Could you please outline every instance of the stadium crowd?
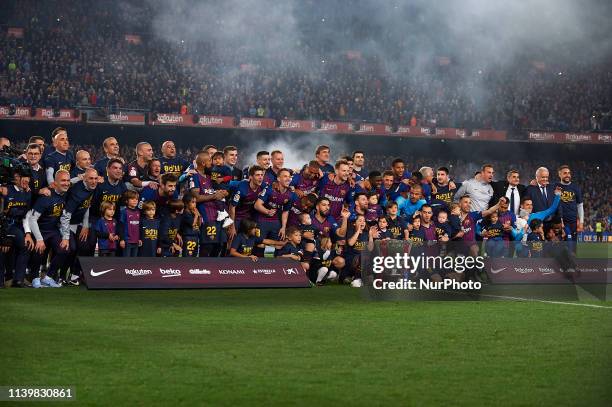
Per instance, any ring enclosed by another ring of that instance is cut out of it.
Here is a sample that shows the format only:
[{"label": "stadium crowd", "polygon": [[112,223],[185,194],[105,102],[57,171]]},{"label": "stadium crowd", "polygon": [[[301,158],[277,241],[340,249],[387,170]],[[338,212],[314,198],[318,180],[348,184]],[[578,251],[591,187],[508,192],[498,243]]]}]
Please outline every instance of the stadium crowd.
[{"label": "stadium crowd", "polygon": [[[106,2],[35,2],[24,0],[14,7],[6,21],[25,29],[23,40],[0,35],[0,105],[50,107],[100,107],[112,112],[118,109],[142,109],[159,113],[189,113],[260,117],[357,121],[467,128],[528,129],[571,131],[598,131],[612,128],[612,75],[607,64],[593,66],[577,61],[571,66],[547,67],[524,60],[514,65],[468,70],[461,64],[440,64],[433,59],[425,69],[401,65],[401,72],[390,72],[384,59],[364,52],[348,55],[337,50],[322,58],[320,49],[303,45],[300,59],[285,58],[287,50],[281,49],[261,55],[261,48],[242,46],[217,48],[212,42],[169,43],[155,36],[143,23],[151,20],[152,10],[144,6],[125,9],[129,3],[122,3],[110,8]],[[124,34],[140,32],[141,44],[125,41]]]},{"label": "stadium crowd", "polygon": [[[25,148],[18,150],[11,181],[0,188],[5,222],[1,253],[2,279],[11,274],[13,287],[28,286],[27,276],[33,287],[58,287],[79,282],[80,271],[76,256],[176,257],[181,256],[227,256],[251,258],[254,262],[265,254],[266,247],[274,249],[274,254],[300,261],[314,284],[323,284],[330,279],[361,286],[360,253],[372,249],[376,241],[402,241],[409,244],[411,252],[473,254],[483,252],[492,257],[542,257],[545,242],[575,241],[590,217],[609,213],[609,191],[598,187],[611,168],[591,171],[584,162],[549,169],[524,163],[525,167],[500,168],[504,163],[472,164],[466,161],[441,162],[423,157],[410,162],[390,157],[368,157],[362,150],[333,160],[329,146],[318,146],[310,161],[295,169],[285,168],[283,151],[262,151],[238,164],[239,149],[235,146],[190,148],[179,155],[173,140],[164,141],[156,155],[152,145],[143,141],[132,148],[121,146],[113,136],[104,140],[101,147],[72,149],[65,128],[54,129],[49,146],[42,137],[32,136]],[[477,278],[476,272],[450,276],[424,269],[422,278]],[[0,138],[0,147],[11,146],[8,138]]]}]

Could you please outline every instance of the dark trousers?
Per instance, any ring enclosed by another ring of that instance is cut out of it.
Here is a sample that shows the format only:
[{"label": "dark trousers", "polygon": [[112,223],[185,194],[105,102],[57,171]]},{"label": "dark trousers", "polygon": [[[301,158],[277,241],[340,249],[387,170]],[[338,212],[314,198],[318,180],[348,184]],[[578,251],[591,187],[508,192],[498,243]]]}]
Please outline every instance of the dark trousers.
[{"label": "dark trousers", "polygon": [[[62,266],[68,261],[70,253],[70,248],[66,249],[62,249],[60,246],[62,239],[58,229],[51,231],[41,231],[45,244],[47,248],[46,253],[51,253],[51,259],[47,275],[55,279],[58,279],[58,273]],[[39,268],[41,264],[47,258],[45,253],[42,257],[39,253],[36,253],[32,256],[38,259],[34,266]]]},{"label": "dark trousers", "polygon": [[126,243],[125,247],[123,250],[123,256],[121,257],[138,257],[138,250],[139,248],[138,243]]}]

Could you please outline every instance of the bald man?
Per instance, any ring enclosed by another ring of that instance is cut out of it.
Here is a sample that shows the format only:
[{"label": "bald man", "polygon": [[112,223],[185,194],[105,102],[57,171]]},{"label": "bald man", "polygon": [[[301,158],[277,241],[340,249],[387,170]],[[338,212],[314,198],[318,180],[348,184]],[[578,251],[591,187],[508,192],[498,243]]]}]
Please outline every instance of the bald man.
[{"label": "bald man", "polygon": [[98,171],[99,176],[106,177],[106,168],[108,163],[110,159],[117,158],[124,159],[120,157],[120,147],[118,142],[115,137],[107,137],[103,142],[103,148],[105,156],[99,160],[95,162],[94,167]]},{"label": "bald man", "polygon": [[135,151],[136,153],[136,160],[128,163],[124,181],[128,189],[140,191],[143,188],[149,186],[153,189],[157,189],[159,185],[157,182],[151,181],[146,181],[148,174],[148,166],[153,158],[153,150],[151,144],[147,142],[141,142],[136,145]]},{"label": "bald man", "polygon": [[[80,266],[76,260],[76,254],[86,255],[89,248],[88,242],[89,228],[89,212],[94,192],[98,184],[98,173],[94,168],[90,167],[85,169],[80,180],[71,187],[66,197],[66,202],[60,220],[60,228],[61,240],[60,247],[68,251],[69,255],[68,261],[62,265],[62,276],[69,285],[79,285]],[[66,276],[66,272],[70,266],[71,276]]]},{"label": "bald man", "polygon": [[[54,175],[52,192],[50,196],[40,196],[26,217],[32,234],[26,234],[26,244],[29,248],[33,248],[36,252],[34,256],[38,261],[33,269],[38,271],[50,248],[52,253],[51,262],[46,276],[33,279],[33,287],[37,288],[42,286],[55,287],[62,287],[57,281],[59,268],[68,260],[69,251],[61,244],[62,240],[58,225],[65,205],[66,193],[70,187],[70,176],[69,171],[60,169]],[[32,237],[36,240],[34,244]]]},{"label": "bald man", "polygon": [[87,168],[91,167],[91,157],[89,152],[85,150],[79,150],[76,154],[76,162],[74,167],[70,170],[71,182],[72,186],[77,183],[83,179],[83,175]]},{"label": "bald man", "polygon": [[167,140],[161,145],[162,157],[160,158],[161,166],[161,174],[168,173],[172,173],[177,176],[179,176],[189,167],[189,162],[181,157],[177,157],[176,147],[174,141]]}]

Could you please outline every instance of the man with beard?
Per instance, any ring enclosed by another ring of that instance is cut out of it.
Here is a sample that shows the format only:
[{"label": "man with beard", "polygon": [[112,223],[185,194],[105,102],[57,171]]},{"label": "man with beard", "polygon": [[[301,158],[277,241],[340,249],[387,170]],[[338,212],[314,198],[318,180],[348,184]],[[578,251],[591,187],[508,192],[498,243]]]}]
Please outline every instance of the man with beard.
[{"label": "man with beard", "polygon": [[288,217],[290,208],[297,199],[297,196],[289,187],[291,176],[289,169],[283,168],[278,173],[277,181],[272,185],[268,185],[260,194],[258,199],[255,203],[254,208],[258,213],[256,219],[260,232],[260,237],[264,239],[280,240],[284,240]]},{"label": "man with beard", "polygon": [[339,226],[334,217],[330,215],[330,200],[325,197],[319,197],[312,215],[311,216],[312,225],[317,233],[317,237],[331,237],[333,240],[345,237],[350,211],[346,208],[342,208],[341,213],[342,224]]},{"label": "man with beard", "polygon": [[446,167],[439,167],[437,170],[431,197],[431,204],[435,217],[441,209],[450,212],[449,206],[453,201],[456,190],[462,184],[457,185],[453,182],[450,181],[449,174],[449,169]]},{"label": "man with beard", "polygon": [[117,158],[123,160],[123,159],[120,155],[120,149],[119,144],[115,137],[107,137],[103,142],[103,149],[106,156],[95,162],[94,167],[97,171],[100,176],[106,178],[106,173],[107,165],[110,159]]},{"label": "man with beard", "polygon": [[560,203],[562,218],[568,239],[575,242],[577,239],[577,234],[583,231],[584,219],[583,197],[579,186],[572,182],[572,176],[571,171],[568,165],[561,165],[558,170],[558,174],[560,181],[555,185],[561,188],[561,203]]},{"label": "man with beard", "polygon": [[241,180],[234,189],[234,193],[229,208],[229,214],[235,223],[228,228],[228,236],[231,240],[239,229],[241,221],[245,219],[255,219],[255,214],[254,205],[263,189],[264,168],[258,165],[254,165],[249,168],[248,180]]},{"label": "man with beard", "polygon": [[407,200],[400,195],[396,200],[401,217],[402,216],[408,221],[412,220],[413,215],[416,211],[420,210],[423,205],[427,203],[425,199],[423,199],[422,194],[422,189],[420,185],[416,184],[410,190],[410,196]]},{"label": "man with beard", "polygon": [[[346,235],[348,220],[350,213],[347,208],[342,208],[341,214],[342,218],[342,224],[339,226],[334,218],[329,215],[330,209],[330,200],[324,197],[320,197],[317,201],[316,205],[311,217],[312,226],[316,232],[316,241],[320,243],[320,238],[325,237],[331,238],[332,240],[343,239]],[[332,260],[330,264],[333,269],[339,273],[345,267],[345,261],[343,257],[337,254]]]},{"label": "man with beard", "polygon": [[327,198],[330,203],[330,215],[339,222],[341,218],[341,212],[344,204],[346,203],[350,204],[350,197],[354,188],[351,185],[349,181],[349,165],[344,161],[337,161],[335,168],[335,174],[325,174],[318,184],[318,196]]},{"label": "man with beard", "polygon": [[168,215],[168,206],[169,201],[178,199],[179,193],[177,186],[178,182],[178,177],[172,173],[168,173],[161,175],[159,187],[154,189],[149,186],[143,188],[140,194],[138,207],[142,209],[143,202],[152,201],[156,203],[156,215],[159,217],[163,217]]},{"label": "man with beard", "polygon": [[355,194],[355,198],[354,203],[350,208],[351,214],[349,218],[349,222],[354,222],[360,214],[366,218],[368,206],[369,205],[368,200],[368,195],[364,192],[360,192]]},{"label": "man with beard", "polygon": [[368,173],[364,167],[365,159],[365,155],[363,151],[359,150],[353,152],[352,156],[354,168],[354,172],[359,175],[363,178],[365,179],[368,174]]},{"label": "man with beard", "polygon": [[292,188],[299,198],[317,191],[318,183],[319,182],[321,173],[319,163],[313,159],[304,167],[300,173],[293,175],[290,186]]},{"label": "man with beard", "polygon": [[161,146],[162,156],[160,160],[161,166],[161,174],[172,173],[179,177],[186,169],[190,164],[185,160],[183,158],[177,157],[175,144],[173,141],[167,140]]}]

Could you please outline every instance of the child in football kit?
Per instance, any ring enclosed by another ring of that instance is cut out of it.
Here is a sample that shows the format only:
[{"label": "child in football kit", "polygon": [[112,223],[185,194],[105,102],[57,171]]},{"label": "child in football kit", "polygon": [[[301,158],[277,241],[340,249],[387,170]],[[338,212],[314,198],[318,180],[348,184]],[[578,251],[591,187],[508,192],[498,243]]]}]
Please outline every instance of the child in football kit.
[{"label": "child in football kit", "polygon": [[[504,230],[503,226],[499,220],[498,213],[494,211],[483,223],[481,233],[482,237],[486,240],[485,246],[486,252],[489,257],[503,257],[505,247],[505,243],[503,240],[503,236]],[[477,224],[477,230],[482,227],[478,224]]]},{"label": "child in football kit", "polygon": [[308,275],[309,271],[309,264],[304,258],[304,253],[303,249],[301,245],[302,237],[300,229],[294,226],[287,227],[286,235],[287,243],[282,248],[275,250],[275,257],[284,257],[289,258],[293,260],[299,261],[302,266],[304,270]]},{"label": "child in football kit", "polygon": [[256,262],[259,258],[253,254],[253,250],[256,246],[265,245],[274,246],[281,249],[285,244],[284,242],[268,239],[264,239],[257,235],[258,231],[256,222],[249,219],[244,219],[241,223],[239,233],[232,242],[229,255],[233,257],[238,257],[249,258]]},{"label": "child in football kit", "polygon": [[183,240],[183,257],[198,257],[198,247],[199,243],[200,227],[202,223],[202,218],[197,209],[197,204],[196,197],[189,192],[184,195],[183,200],[185,207],[182,217],[180,228],[180,235]]},{"label": "child in football kit", "polygon": [[529,257],[542,257],[543,252],[544,238],[544,233],[543,222],[539,219],[533,219],[529,225],[531,232],[527,236],[527,242],[529,249]]},{"label": "child in football kit", "polygon": [[383,210],[381,205],[379,205],[379,194],[376,192],[371,192],[368,196],[368,207],[366,211],[366,221],[368,225],[376,225],[379,219],[383,214]]},{"label": "child in football kit", "polygon": [[94,227],[97,238],[98,250],[99,257],[114,257],[117,246],[117,242],[120,238],[118,234],[119,225],[117,221],[114,217],[115,213],[115,205],[113,202],[103,201],[100,206],[100,212],[103,216],[98,219]]},{"label": "child in football kit", "polygon": [[376,229],[376,233],[374,237],[374,240],[391,240],[392,238],[392,234],[390,230],[388,228],[388,221],[386,217],[382,216],[380,216],[377,221]]},{"label": "child in football kit", "polygon": [[152,201],[145,201],[142,206],[142,211],[145,217],[141,219],[140,228],[140,242],[139,257],[154,257],[161,254],[161,247],[158,246],[158,235],[160,227],[160,219],[155,217],[156,211],[156,203]]},{"label": "child in football kit", "polygon": [[184,206],[182,200],[173,200],[168,201],[168,215],[163,217],[160,223],[159,241],[163,257],[177,257],[181,254],[182,246],[182,238],[179,232]]},{"label": "child in football kit", "polygon": [[[211,170],[211,177],[213,188],[216,190],[221,190],[230,191],[230,183],[232,180],[232,176],[230,168],[224,164],[224,156],[222,151],[216,151],[211,158],[213,166]],[[216,220],[219,222],[223,221],[223,228],[229,227],[233,222],[227,211],[227,206],[225,198],[215,201],[218,213]]]},{"label": "child in football kit", "polygon": [[127,203],[125,207],[121,208],[119,220],[120,220],[122,227],[120,233],[121,239],[119,244],[123,251],[123,257],[137,257],[139,248],[141,244],[140,235],[140,219],[141,213],[138,208],[139,198],[138,192],[132,190],[128,190],[123,195],[123,200]]}]

